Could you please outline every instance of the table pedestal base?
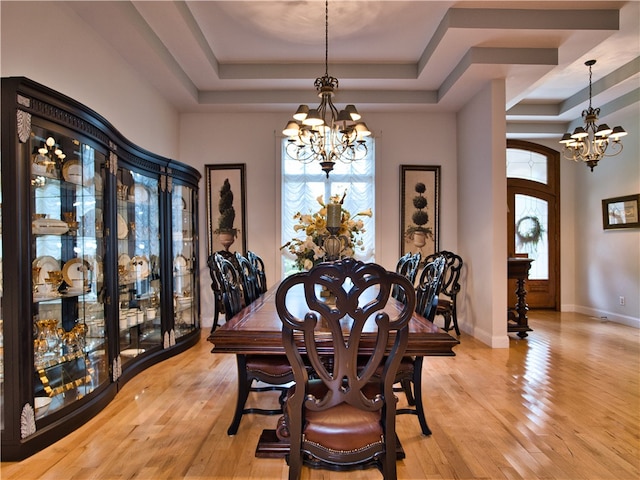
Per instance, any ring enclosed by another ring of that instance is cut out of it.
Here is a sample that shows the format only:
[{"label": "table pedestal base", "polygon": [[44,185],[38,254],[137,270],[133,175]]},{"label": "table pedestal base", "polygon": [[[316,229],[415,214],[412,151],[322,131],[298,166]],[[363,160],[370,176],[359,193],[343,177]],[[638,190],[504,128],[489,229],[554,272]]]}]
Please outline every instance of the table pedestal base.
[{"label": "table pedestal base", "polygon": [[[256,448],[255,457],[262,458],[285,458],[289,453],[289,442],[279,440],[274,429],[265,429],[262,433]],[[397,460],[401,460],[405,458],[405,454],[402,446],[396,435],[396,456]]]},{"label": "table pedestal base", "polygon": [[508,332],[516,332],[520,338],[527,338],[528,332],[533,330],[528,325],[527,311],[529,310],[526,300],[527,291],[525,287],[525,283],[528,278],[528,274],[532,260],[527,258],[508,258],[508,278],[516,279],[516,292],[517,302],[514,308],[508,309]]}]

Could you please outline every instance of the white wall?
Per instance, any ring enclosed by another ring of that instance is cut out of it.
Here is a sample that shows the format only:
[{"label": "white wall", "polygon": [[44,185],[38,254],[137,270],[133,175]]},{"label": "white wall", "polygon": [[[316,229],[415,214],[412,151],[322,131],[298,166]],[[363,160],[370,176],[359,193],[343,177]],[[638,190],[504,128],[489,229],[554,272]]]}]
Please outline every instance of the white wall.
[{"label": "white wall", "polygon": [[[598,318],[603,317],[640,328],[640,229],[603,230],[601,199],[640,193],[640,133],[638,105],[616,113],[607,123],[614,125],[622,124],[629,133],[624,139],[624,151],[618,156],[601,160],[592,173],[584,165],[576,165],[576,208],[575,255],[576,275],[575,310]],[[625,296],[625,306],[619,305],[619,296]]]},{"label": "white wall", "polygon": [[177,111],[137,74],[135,70],[92,32],[82,20],[63,2],[12,2],[2,1],[0,5],[1,28],[0,33],[0,75],[4,77],[15,76],[24,76],[71,97],[97,112],[132,142],[154,153],[171,158],[177,158],[178,146],[179,117]]},{"label": "white wall", "polygon": [[459,321],[461,329],[494,348],[502,348],[510,346],[507,335],[507,319],[506,172],[506,122],[504,114],[505,96],[505,86],[503,80],[495,80],[490,83],[457,114],[457,132],[466,132],[458,137],[458,242],[460,255],[465,260],[463,297],[459,312]]}]

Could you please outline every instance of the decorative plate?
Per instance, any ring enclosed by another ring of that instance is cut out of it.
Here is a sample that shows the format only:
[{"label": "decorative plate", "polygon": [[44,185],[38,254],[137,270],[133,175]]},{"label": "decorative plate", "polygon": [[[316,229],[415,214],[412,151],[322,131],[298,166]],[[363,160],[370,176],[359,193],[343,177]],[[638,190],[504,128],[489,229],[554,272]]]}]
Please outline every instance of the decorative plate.
[{"label": "decorative plate", "polygon": [[40,269],[38,280],[37,284],[46,284],[45,280],[49,277],[49,272],[54,271],[60,271],[60,265],[58,261],[54,257],[48,256],[42,256],[36,258],[33,262],[33,267],[39,267]]},{"label": "decorative plate", "polygon": [[131,260],[131,270],[135,273],[136,279],[140,280],[148,277],[150,273],[149,267],[149,263],[148,259],[144,256],[134,256]]},{"label": "decorative plate", "polygon": [[174,259],[174,266],[176,270],[181,270],[186,269],[188,261],[187,260],[183,255],[179,254]]},{"label": "decorative plate", "polygon": [[78,280],[83,281],[87,272],[90,270],[90,264],[85,260],[78,258],[73,258],[65,263],[62,269],[63,277],[64,280],[71,288],[74,284],[74,280]]},{"label": "decorative plate", "polygon": [[121,355],[125,357],[136,357],[136,356],[145,352],[145,349],[138,349],[133,348],[129,349],[126,349],[120,352]]},{"label": "decorative plate", "polygon": [[131,259],[129,255],[125,253],[123,253],[119,255],[118,260],[118,265],[124,266],[129,270],[131,262]]},{"label": "decorative plate", "polygon": [[82,164],[77,160],[69,160],[64,163],[62,170],[62,175],[65,181],[79,185],[83,185],[82,168]]},{"label": "decorative plate", "polygon": [[32,221],[32,233],[37,234],[45,235],[43,234],[54,235],[62,235],[69,231],[69,225],[65,222],[61,220],[57,219],[39,218]]},{"label": "decorative plate", "polygon": [[117,216],[117,233],[118,239],[126,239],[128,235],[128,226],[126,221],[119,213]]}]

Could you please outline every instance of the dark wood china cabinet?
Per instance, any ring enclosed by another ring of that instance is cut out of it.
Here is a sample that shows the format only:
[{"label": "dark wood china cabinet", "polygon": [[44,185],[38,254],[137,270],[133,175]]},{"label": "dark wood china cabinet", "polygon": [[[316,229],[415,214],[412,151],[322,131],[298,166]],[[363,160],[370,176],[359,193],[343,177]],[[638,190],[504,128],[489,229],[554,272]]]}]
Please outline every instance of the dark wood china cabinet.
[{"label": "dark wood china cabinet", "polygon": [[3,461],[24,458],[56,441],[94,416],[112,400],[121,386],[140,371],[195,344],[200,338],[200,311],[198,275],[198,171],[176,161],[159,156],[133,145],[100,115],[72,99],[23,77],[2,78],[1,168],[0,333],[0,419]]}]

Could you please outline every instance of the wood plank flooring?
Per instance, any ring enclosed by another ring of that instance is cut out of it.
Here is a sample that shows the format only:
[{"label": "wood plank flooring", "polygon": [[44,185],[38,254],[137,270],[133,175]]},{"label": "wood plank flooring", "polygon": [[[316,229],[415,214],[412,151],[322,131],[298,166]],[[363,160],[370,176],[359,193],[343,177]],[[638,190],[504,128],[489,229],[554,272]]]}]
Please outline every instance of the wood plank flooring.
[{"label": "wood plank flooring", "polygon": [[[491,349],[463,333],[456,358],[427,358],[423,381],[426,412],[433,436],[422,437],[416,416],[400,415],[396,428],[408,458],[398,463],[398,479],[548,479],[637,480],[640,476],[640,353],[639,330],[570,313],[535,311],[529,313],[533,331],[526,340],[512,336],[510,349]],[[104,411],[74,433],[22,462],[1,464],[1,480],[130,480],[286,479],[288,468],[282,459],[255,459],[254,450],[262,428],[272,428],[277,417],[246,415],[236,436],[226,436],[235,400],[236,377],[234,356],[211,354],[205,331],[200,343],[184,354],[153,367],[131,380]],[[376,470],[343,473],[305,469],[302,478],[311,480],[368,479],[382,478]],[[267,401],[277,403],[274,395]]]}]

